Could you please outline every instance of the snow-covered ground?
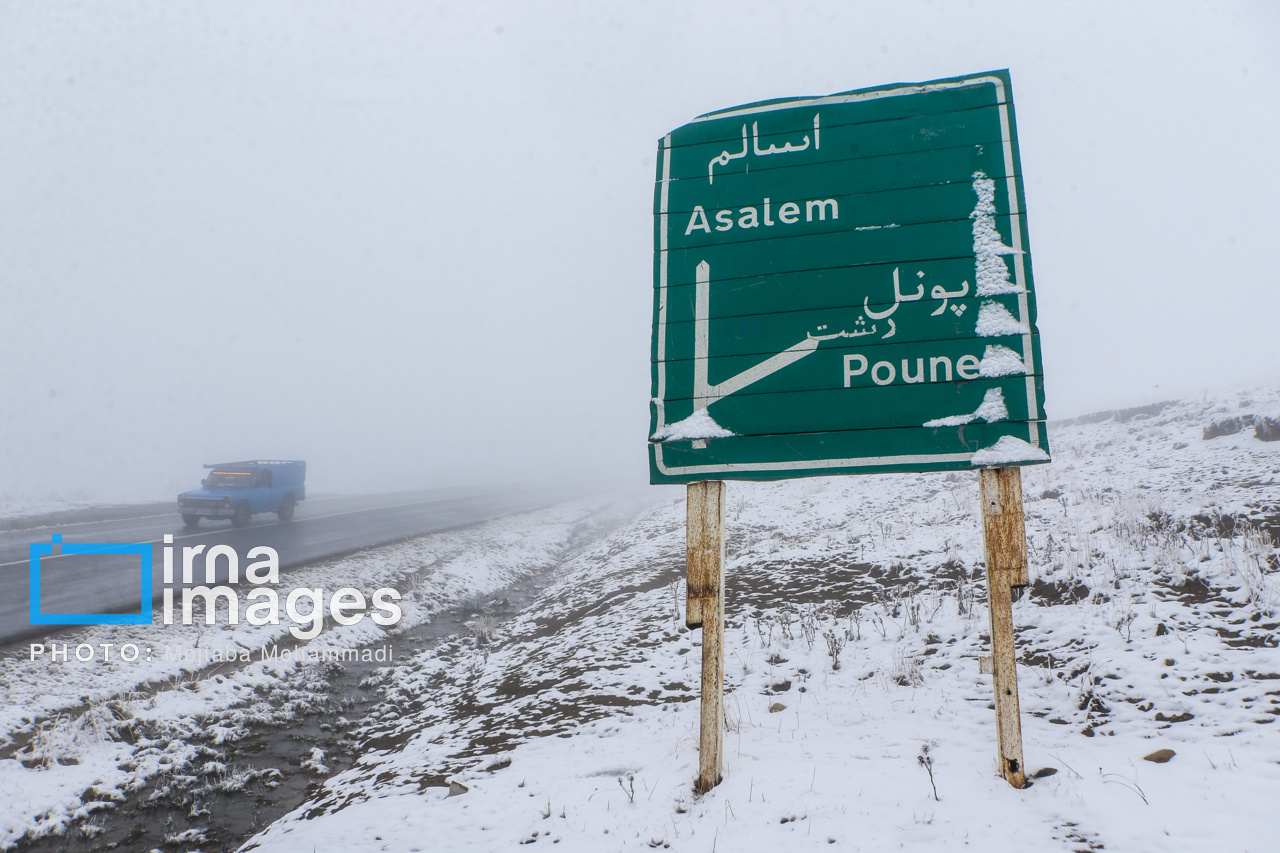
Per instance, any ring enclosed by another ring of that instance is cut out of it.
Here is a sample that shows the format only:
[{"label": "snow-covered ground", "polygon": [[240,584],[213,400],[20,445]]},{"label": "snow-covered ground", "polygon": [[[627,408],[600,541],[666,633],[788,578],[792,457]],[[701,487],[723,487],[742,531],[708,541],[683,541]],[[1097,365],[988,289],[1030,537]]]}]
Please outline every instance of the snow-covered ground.
[{"label": "snow-covered ground", "polygon": [[[276,626],[227,625],[225,607],[214,626],[204,625],[199,612],[193,625],[105,626],[98,626],[56,636],[58,645],[92,647],[95,658],[52,662],[48,651],[36,658],[25,643],[4,652],[0,697],[0,846],[6,849],[23,836],[63,832],[162,776],[181,777],[208,765],[205,744],[234,743],[253,724],[279,724],[325,708],[326,666],[280,657],[264,659],[259,650],[277,644],[293,651],[289,619]],[[381,548],[282,575],[279,587],[357,588],[368,594],[381,586],[400,590],[403,615],[395,631],[403,633],[446,609],[504,587],[518,579],[553,566],[604,531],[634,516],[641,503],[617,496],[575,502]],[[393,643],[396,637],[366,619],[353,626],[328,625],[317,638],[301,646],[311,652]],[[142,651],[136,661],[121,660],[121,649],[130,642]],[[226,767],[213,766],[214,784],[226,784]]]},{"label": "snow-covered ground", "polygon": [[8,493],[0,495],[0,519],[5,519],[65,512],[97,506],[100,502],[84,497],[75,499],[59,498],[46,498],[34,499]]},{"label": "snow-covered ground", "polygon": [[[975,474],[853,477],[728,486],[725,780],[709,794],[695,797],[701,632],[683,627],[684,505],[678,495],[619,528],[632,506],[579,504],[375,552],[337,564],[354,585],[413,584],[419,621],[466,595],[555,564],[553,579],[524,613],[504,625],[487,622],[480,606],[468,632],[431,648],[405,652],[370,681],[378,701],[350,727],[357,760],[335,771],[316,750],[297,759],[323,782],[297,807],[244,844],[253,850],[499,850],[536,842],[562,849],[777,850],[816,846],[854,849],[1273,850],[1278,832],[1269,811],[1280,774],[1280,554],[1271,538],[1280,523],[1280,441],[1259,441],[1250,420],[1280,412],[1280,390],[1264,388],[1051,428],[1054,463],[1022,471],[1033,584],[1015,607],[1025,757],[1034,785],[1015,791],[997,775],[991,679],[978,664],[989,653]],[[179,765],[193,777],[206,743],[232,744],[256,718],[316,712],[306,704],[325,692],[321,669],[250,664],[223,674],[170,669],[146,676],[190,681],[188,689],[142,690],[137,669],[69,668],[54,682],[50,666],[5,660],[7,751],[0,761],[0,796],[9,804],[0,832],[10,844],[28,830],[77,832],[129,788]],[[174,642],[226,643],[229,629],[175,630]],[[363,622],[359,638],[323,633],[326,644],[388,642]],[[264,784],[247,754],[234,784]],[[134,720],[148,736],[130,744],[117,733]],[[202,849],[198,830],[171,849]],[[236,637],[252,647],[271,638]]]}]

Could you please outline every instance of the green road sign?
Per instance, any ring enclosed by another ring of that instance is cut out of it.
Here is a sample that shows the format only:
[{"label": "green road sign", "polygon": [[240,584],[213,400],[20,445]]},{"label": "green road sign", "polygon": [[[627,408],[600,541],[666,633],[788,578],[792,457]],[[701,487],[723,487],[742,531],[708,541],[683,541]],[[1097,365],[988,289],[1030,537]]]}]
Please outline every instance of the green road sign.
[{"label": "green road sign", "polygon": [[714,479],[770,479],[848,473],[948,470],[1048,462],[1041,364],[1023,192],[1009,74],[996,71],[959,78],[752,104],[705,115],[663,137],[659,145],[655,211],[655,281],[650,440],[651,482],[665,484]]}]

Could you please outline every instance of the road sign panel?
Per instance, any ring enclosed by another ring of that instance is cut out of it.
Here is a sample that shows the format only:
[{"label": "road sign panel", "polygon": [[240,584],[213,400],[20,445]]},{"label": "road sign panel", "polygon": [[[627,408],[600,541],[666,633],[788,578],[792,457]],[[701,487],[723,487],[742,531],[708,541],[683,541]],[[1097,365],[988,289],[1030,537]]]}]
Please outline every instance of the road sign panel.
[{"label": "road sign panel", "polygon": [[1040,352],[1011,90],[1007,71],[747,105],[705,115],[660,140],[655,198],[655,281],[650,442],[651,481],[670,483],[712,479],[765,479],[845,473],[941,470],[1048,461]]}]

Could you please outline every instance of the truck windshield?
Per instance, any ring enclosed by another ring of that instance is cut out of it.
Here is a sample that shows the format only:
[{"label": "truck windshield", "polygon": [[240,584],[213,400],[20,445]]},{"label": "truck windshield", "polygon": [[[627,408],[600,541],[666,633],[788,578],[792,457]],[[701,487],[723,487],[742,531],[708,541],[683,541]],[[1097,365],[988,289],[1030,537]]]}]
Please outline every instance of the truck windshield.
[{"label": "truck windshield", "polygon": [[239,472],[213,471],[206,480],[205,484],[206,488],[249,488],[252,484],[253,476],[252,472]]}]

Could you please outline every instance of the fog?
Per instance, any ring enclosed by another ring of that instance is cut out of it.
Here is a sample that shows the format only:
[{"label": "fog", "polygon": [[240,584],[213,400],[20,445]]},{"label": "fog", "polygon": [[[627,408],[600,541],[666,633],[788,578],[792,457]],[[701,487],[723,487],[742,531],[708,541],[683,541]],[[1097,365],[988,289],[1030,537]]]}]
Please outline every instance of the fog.
[{"label": "fog", "polygon": [[603,487],[646,483],[655,151],[658,137],[704,112],[740,103],[1009,68],[1013,78],[1043,345],[1047,414],[1059,417],[1280,378],[1277,277],[1272,259],[1280,193],[1280,10],[1271,3],[774,3],[82,3],[0,2],[0,501],[166,499],[197,484],[203,462],[268,457],[307,459],[312,491],[364,491],[475,483],[569,482]]}]

